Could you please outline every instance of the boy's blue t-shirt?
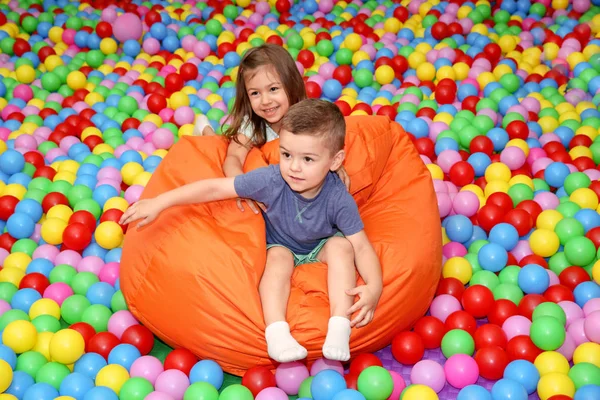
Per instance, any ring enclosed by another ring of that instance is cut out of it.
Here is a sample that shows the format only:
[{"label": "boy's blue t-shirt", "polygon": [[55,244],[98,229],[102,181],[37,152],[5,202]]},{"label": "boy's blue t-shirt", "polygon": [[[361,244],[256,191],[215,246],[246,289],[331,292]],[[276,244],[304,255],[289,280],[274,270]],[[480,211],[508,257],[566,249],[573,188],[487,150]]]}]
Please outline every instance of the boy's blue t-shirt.
[{"label": "boy's blue t-shirt", "polygon": [[279,165],[270,165],[236,177],[234,181],[234,187],[239,197],[252,199],[265,204],[268,210],[264,213],[266,225],[267,243],[283,245],[298,255],[304,255],[310,253],[323,239],[331,237],[339,231],[346,236],[352,235],[361,231],[364,227],[356,203],[337,174],[330,172],[327,176],[324,184],[319,194],[314,199],[306,199],[291,189],[281,175]]}]

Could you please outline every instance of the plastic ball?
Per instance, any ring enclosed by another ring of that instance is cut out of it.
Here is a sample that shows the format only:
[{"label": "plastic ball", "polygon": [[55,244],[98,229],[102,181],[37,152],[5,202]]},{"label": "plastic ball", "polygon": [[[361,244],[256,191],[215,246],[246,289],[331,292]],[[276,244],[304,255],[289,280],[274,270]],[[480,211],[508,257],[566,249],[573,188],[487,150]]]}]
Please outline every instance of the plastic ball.
[{"label": "plastic ball", "polygon": [[52,359],[66,365],[75,363],[84,353],[85,343],[83,338],[79,332],[71,329],[64,329],[55,333],[52,338],[50,344],[50,354]]},{"label": "plastic ball", "polygon": [[38,335],[35,327],[30,321],[16,320],[7,324],[2,333],[2,343],[12,349],[15,353],[20,354],[30,350],[33,348],[37,340]]}]

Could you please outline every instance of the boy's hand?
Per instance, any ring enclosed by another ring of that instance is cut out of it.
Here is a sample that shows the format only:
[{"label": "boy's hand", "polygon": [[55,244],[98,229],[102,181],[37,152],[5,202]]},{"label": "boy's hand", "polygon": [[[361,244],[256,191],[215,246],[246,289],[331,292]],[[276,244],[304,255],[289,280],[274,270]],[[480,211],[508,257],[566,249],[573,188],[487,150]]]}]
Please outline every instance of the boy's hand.
[{"label": "boy's hand", "polygon": [[342,165],[336,172],[346,187],[347,190],[351,189],[350,188],[350,178],[345,169],[343,165]]},{"label": "boy's hand", "polygon": [[118,224],[125,225],[137,220],[142,219],[142,221],[136,226],[139,228],[153,221],[163,209],[160,202],[156,199],[144,199],[146,200],[141,200],[131,205],[122,216]]},{"label": "boy's hand", "polygon": [[359,328],[364,326],[371,322],[374,316],[375,309],[381,295],[381,288],[373,285],[363,285],[346,291],[346,295],[358,295],[359,299],[348,311],[349,316],[360,310],[357,316],[351,320],[351,327],[355,327]]},{"label": "boy's hand", "polygon": [[240,211],[244,212],[245,211],[242,203],[242,200],[244,200],[252,211],[256,214],[259,214],[259,208],[263,210],[264,211],[266,211],[266,206],[262,203],[249,199],[244,199],[238,198],[237,201],[237,205],[240,210]]}]

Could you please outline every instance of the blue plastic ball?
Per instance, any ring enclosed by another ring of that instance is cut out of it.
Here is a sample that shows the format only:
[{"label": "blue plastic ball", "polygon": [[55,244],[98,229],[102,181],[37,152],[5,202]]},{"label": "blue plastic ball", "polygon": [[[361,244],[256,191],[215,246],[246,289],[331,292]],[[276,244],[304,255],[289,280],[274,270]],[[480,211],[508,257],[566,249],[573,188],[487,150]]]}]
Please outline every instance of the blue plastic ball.
[{"label": "blue plastic ball", "polygon": [[88,391],[83,398],[83,400],[119,400],[119,398],[115,392],[111,389],[107,387],[101,386],[97,386]]},{"label": "blue plastic ball", "polygon": [[47,383],[36,383],[28,388],[23,396],[23,400],[51,400],[59,397],[59,393],[54,387]]},{"label": "blue plastic ball", "polygon": [[492,400],[490,392],[484,388],[480,386],[476,385],[470,385],[461,389],[457,396],[457,400]]},{"label": "blue plastic ball", "polygon": [[514,360],[507,365],[504,371],[504,378],[520,383],[526,390],[529,395],[536,391],[540,376],[539,372],[532,362],[525,360]]},{"label": "blue plastic ball", "polygon": [[559,162],[554,162],[549,164],[544,171],[544,178],[549,185],[553,187],[558,188],[562,187],[566,178],[570,173],[570,171],[566,164]]},{"label": "blue plastic ball", "polygon": [[27,373],[22,371],[14,371],[12,381],[5,393],[10,394],[18,398],[18,399],[22,399],[26,391],[35,384],[34,378]]},{"label": "blue plastic ball", "polygon": [[467,242],[471,237],[473,233],[473,225],[469,218],[465,216],[461,215],[454,215],[447,218],[447,222],[445,226],[446,234],[451,241],[463,243]]},{"label": "blue plastic ball", "polygon": [[541,266],[536,264],[529,264],[524,266],[519,270],[518,279],[518,284],[522,291],[527,294],[542,294],[549,288],[549,276],[545,269]]},{"label": "blue plastic ball", "polygon": [[501,379],[494,384],[491,390],[492,400],[528,400],[528,395],[526,389],[518,382],[508,379]]},{"label": "blue plastic ball", "polygon": [[107,361],[99,354],[90,352],[85,354],[75,362],[74,368],[74,372],[80,373],[94,380],[95,380],[97,374],[101,369],[107,365]]},{"label": "blue plastic ball", "polygon": [[91,304],[101,304],[105,306],[110,308],[110,303],[115,291],[114,287],[109,284],[105,282],[96,282],[88,288],[86,295]]},{"label": "blue plastic ball", "polygon": [[591,384],[589,384],[579,388],[576,392],[574,396],[573,400],[595,400],[600,399],[600,386]]},{"label": "blue plastic ball", "polygon": [[489,237],[489,241],[500,245],[508,251],[512,250],[517,244],[519,240],[519,236],[517,231],[515,227],[507,223],[501,223],[494,226],[490,231]]},{"label": "blue plastic ball", "polygon": [[211,360],[201,360],[194,365],[190,371],[189,375],[190,381],[192,384],[196,382],[206,382],[212,385],[218,390],[220,389],[223,383],[224,378],[224,374],[222,369],[219,364]]},{"label": "blue plastic ball", "polygon": [[35,223],[33,219],[28,215],[24,213],[16,212],[10,216],[7,221],[6,226],[7,231],[13,238],[20,239],[28,238],[32,236],[35,230]]},{"label": "blue plastic ball", "polygon": [[345,378],[334,370],[323,370],[313,377],[310,387],[311,393],[313,400],[330,400],[339,392],[347,388]]},{"label": "blue plastic ball", "polygon": [[140,351],[134,346],[130,344],[119,344],[112,349],[109,354],[108,359],[108,364],[117,364],[122,366],[129,371],[134,361],[141,357]]},{"label": "blue plastic ball", "polygon": [[365,396],[361,393],[360,392],[353,389],[344,389],[333,396],[332,400],[366,400]]},{"label": "blue plastic ball", "polygon": [[10,365],[13,370],[16,368],[17,361],[17,357],[15,352],[10,348],[6,345],[0,344],[0,360],[2,360],[6,362]]},{"label": "blue plastic ball", "polygon": [[575,298],[575,302],[581,307],[582,307],[590,300],[594,298],[600,298],[600,286],[596,283],[592,281],[587,281],[581,283],[574,288],[573,294]]},{"label": "blue plastic ball", "polygon": [[19,152],[8,148],[5,152],[0,155],[0,171],[4,172],[5,174],[12,175],[19,172],[23,170],[25,164],[25,160],[23,155]]},{"label": "blue plastic ball", "polygon": [[81,373],[74,372],[70,374],[64,378],[60,385],[59,392],[61,396],[70,396],[78,400],[83,400],[85,394],[91,390],[95,386],[93,380],[88,376]]},{"label": "blue plastic ball", "polygon": [[508,260],[508,254],[506,250],[501,246],[495,243],[488,243],[481,247],[478,254],[478,261],[481,267],[486,270],[494,272],[498,272],[502,270],[506,265]]},{"label": "blue plastic ball", "polygon": [[10,304],[13,309],[19,309],[25,312],[25,313],[29,313],[30,308],[34,302],[35,302],[43,297],[38,291],[31,288],[23,288],[15,293],[12,298]]}]

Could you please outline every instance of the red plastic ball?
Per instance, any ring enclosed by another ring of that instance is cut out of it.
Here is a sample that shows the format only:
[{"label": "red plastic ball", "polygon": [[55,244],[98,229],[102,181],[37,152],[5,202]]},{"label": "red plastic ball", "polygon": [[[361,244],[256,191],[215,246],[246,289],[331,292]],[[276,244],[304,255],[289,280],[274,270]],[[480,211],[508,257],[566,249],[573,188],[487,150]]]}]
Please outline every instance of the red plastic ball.
[{"label": "red plastic ball", "polygon": [[149,96],[149,97],[147,101],[147,105],[149,110],[153,113],[157,114],[161,111],[167,107],[167,101],[165,97],[159,94],[154,93]]},{"label": "red plastic ball", "polygon": [[[493,142],[486,136],[477,136],[470,142],[469,149],[471,153],[481,152],[486,154],[490,157],[493,153],[494,149]],[[502,192],[497,192],[500,193]]]},{"label": "red plastic ball", "polygon": [[540,213],[543,211],[540,205],[536,202],[532,200],[524,200],[517,205],[516,209],[521,209],[526,211],[530,214],[532,219],[532,223],[535,224]]},{"label": "red plastic ball", "polygon": [[336,104],[344,116],[348,116],[351,114],[352,110],[348,103],[342,100],[338,100],[333,103]]},{"label": "red plastic ball", "polygon": [[402,6],[398,6],[398,7],[394,9],[393,16],[399,20],[403,23],[407,21],[409,17],[409,12],[406,7]]},{"label": "red plastic ball", "polygon": [[9,252],[10,252],[12,247],[17,240],[11,236],[6,232],[5,232],[0,235],[0,248],[2,248]]},{"label": "red plastic ball", "polygon": [[488,321],[501,327],[506,319],[518,313],[518,306],[511,301],[504,299],[500,299],[496,301],[492,310],[488,315]]},{"label": "red plastic ball", "polygon": [[600,181],[592,181],[592,182],[589,187],[589,189],[593,190],[598,197],[600,198]]},{"label": "red plastic ball", "polygon": [[532,341],[529,336],[523,335],[519,335],[521,336],[516,336],[509,340],[507,344],[506,352],[510,361],[521,359],[526,360],[533,363],[538,355],[543,351],[536,347]]},{"label": "red plastic ball", "polygon": [[150,330],[146,327],[139,324],[135,324],[126,329],[123,333],[121,339],[123,343],[130,344],[134,346],[139,350],[142,355],[146,355],[150,353],[154,345],[154,336]]},{"label": "red plastic ball", "polygon": [[19,199],[13,196],[9,195],[5,195],[0,197],[0,219],[6,221],[7,221],[10,216],[14,213],[16,206],[19,202]]},{"label": "red plastic ball", "polygon": [[[59,192],[52,192],[47,194],[42,201],[42,206],[44,213],[47,213],[49,209],[56,205],[62,204],[63,205],[70,206],[67,197],[63,194]],[[1,202],[1,197],[0,200]]]},{"label": "red plastic ball", "polygon": [[452,166],[449,171],[450,179],[456,186],[460,187],[465,186],[473,182],[475,176],[475,172],[472,166],[468,162],[464,161],[459,161]]},{"label": "red plastic ball", "polygon": [[480,377],[490,380],[497,380],[502,378],[504,370],[510,361],[506,351],[498,346],[491,346],[489,347],[485,347],[477,351],[474,358],[479,368]]},{"label": "red plastic ball", "polygon": [[321,87],[315,82],[309,81],[311,82],[306,82],[305,87],[308,99],[309,98],[314,98],[312,99],[320,98],[322,91]]},{"label": "red plastic ball", "polygon": [[491,61],[492,63],[497,62],[500,58],[502,54],[502,51],[499,45],[495,43],[489,43],[483,49],[487,59]]},{"label": "red plastic ball", "polygon": [[419,154],[426,156],[431,159],[433,160],[435,157],[435,146],[433,142],[428,138],[419,138],[414,141],[415,148],[417,149],[417,150]]},{"label": "red plastic ball", "polygon": [[19,289],[28,288],[36,290],[41,295],[43,295],[44,291],[50,284],[49,279],[44,275],[40,273],[34,272],[35,273],[30,273],[24,276],[19,284]]},{"label": "red plastic ball", "polygon": [[513,226],[517,231],[519,236],[524,236],[532,229],[534,224],[533,219],[530,214],[526,211],[522,209],[517,208],[509,211],[504,217],[503,221]]},{"label": "red plastic ball", "polygon": [[94,232],[96,225],[96,220],[94,216],[89,211],[83,210],[78,210],[73,213],[69,219],[68,223],[73,224],[77,223],[85,225],[90,231],[90,232]]},{"label": "red plastic ball", "polygon": [[453,296],[460,301],[462,298],[465,288],[461,281],[457,279],[452,277],[447,277],[449,278],[444,278],[440,280],[436,293],[436,297],[443,294],[448,294]]},{"label": "red plastic ball", "polygon": [[449,33],[448,26],[446,23],[438,21],[431,26],[431,34],[436,40],[440,40],[444,39],[449,36]]},{"label": "red plastic ball", "polygon": [[336,67],[333,73],[333,78],[340,82],[342,85],[346,85],[350,83],[352,79],[352,69],[350,66],[346,65],[341,65],[337,67]]},{"label": "red plastic ball", "polygon": [[193,366],[197,363],[198,359],[195,355],[188,350],[183,348],[179,348],[174,350],[169,353],[165,359],[164,366],[165,370],[174,369],[179,370],[183,372],[188,375]]},{"label": "red plastic ball", "polygon": [[473,337],[474,337],[475,347],[477,350],[485,347],[498,346],[505,349],[508,341],[506,334],[500,326],[493,324],[488,323],[480,326],[476,331]]},{"label": "red plastic ball", "polygon": [[438,86],[435,91],[435,100],[440,104],[450,104],[455,101],[456,94],[456,90],[446,85]]},{"label": "red plastic ball", "polygon": [[585,235],[586,238],[590,239],[593,243],[597,250],[600,246],[600,227],[597,227],[590,229]]},{"label": "red plastic ball", "polygon": [[484,231],[488,232],[496,225],[502,221],[505,214],[504,210],[496,205],[492,204],[486,204],[478,211],[477,216],[477,220],[479,225]]},{"label": "red plastic ball", "polygon": [[113,32],[112,26],[110,23],[102,21],[103,22],[99,22],[96,26],[96,34],[101,38],[107,38],[111,36]]},{"label": "red plastic ball", "polygon": [[560,283],[569,289],[574,290],[580,283],[589,281],[591,280],[589,275],[584,268],[577,266],[570,266],[562,271],[559,276]]},{"label": "red plastic ball", "polygon": [[566,395],[558,394],[560,395],[555,395],[548,398],[548,400],[572,400],[574,399]]},{"label": "red plastic ball", "polygon": [[538,294],[528,294],[523,297],[519,303],[518,308],[518,313],[523,316],[531,320],[534,309],[540,304],[547,301],[542,295]]},{"label": "red plastic ball", "polygon": [[477,323],[475,319],[472,315],[465,311],[461,310],[454,312],[448,316],[445,322],[445,326],[447,331],[455,329],[459,329],[463,330],[467,332],[472,336],[474,335],[477,328]]},{"label": "red plastic ball", "polygon": [[371,366],[383,366],[382,362],[376,355],[369,353],[361,353],[351,362],[350,366],[349,373],[358,375],[365,369]]},{"label": "red plastic ball", "polygon": [[513,209],[513,202],[511,198],[508,194],[501,192],[497,192],[490,195],[487,200],[485,204],[491,204],[495,205],[499,207],[506,213]]},{"label": "red plastic ball", "polygon": [[83,322],[77,322],[68,328],[75,330],[81,334],[84,340],[85,346],[85,351],[87,352],[89,351],[88,346],[91,340],[96,334],[95,330],[90,324]]},{"label": "red plastic ball", "polygon": [[578,171],[582,172],[589,169],[593,169],[597,168],[595,163],[591,158],[583,156],[580,156],[573,160],[573,164],[578,170]]},{"label": "red plastic ball", "polygon": [[529,135],[529,129],[526,123],[522,121],[518,120],[514,120],[506,126],[506,130],[508,134],[510,139],[519,139],[526,140]]},{"label": "red plastic ball", "polygon": [[414,365],[423,358],[425,348],[424,347],[423,341],[419,335],[414,332],[404,331],[395,336],[392,341],[392,355],[397,361],[405,365]]},{"label": "red plastic ball", "polygon": [[63,232],[62,239],[64,244],[70,249],[79,251],[84,249],[91,243],[92,235],[92,231],[85,225],[81,223],[72,223],[67,225],[67,226]]},{"label": "red plastic ball", "polygon": [[264,389],[270,387],[276,387],[276,380],[274,375],[268,368],[261,366],[256,366],[251,368],[246,371],[242,378],[241,384],[246,387],[252,392],[253,396],[257,396],[258,393]]},{"label": "red plastic ball", "polygon": [[553,285],[548,288],[544,294],[543,294],[547,301],[558,303],[562,301],[574,301],[574,295],[572,291],[568,288],[561,284]]},{"label": "red plastic ball", "polygon": [[548,265],[546,261],[543,257],[533,254],[531,254],[524,257],[519,261],[518,265],[522,267],[529,264],[536,264],[541,266],[547,269]]},{"label": "red plastic ball", "polygon": [[185,83],[182,77],[177,73],[169,73],[165,78],[165,88],[170,92],[176,92],[182,89]]},{"label": "red plastic ball", "polygon": [[418,320],[414,326],[414,332],[418,334],[421,338],[425,349],[434,349],[440,347],[442,339],[446,332],[446,327],[442,321],[432,316],[424,316]]},{"label": "red plastic ball", "polygon": [[492,291],[484,285],[474,285],[466,288],[462,296],[461,302],[464,310],[476,318],[482,318],[487,316],[493,309],[495,300]]},{"label": "red plastic ball", "polygon": [[30,151],[26,153],[25,152],[24,157],[25,161],[33,165],[36,169],[41,167],[44,166],[45,162],[44,157],[43,155],[36,151]]},{"label": "red plastic ball", "polygon": [[350,372],[352,373],[345,374],[344,376],[345,382],[346,380],[346,385],[348,389],[358,390],[357,385],[358,378],[359,374]]},{"label": "red plastic ball", "polygon": [[390,118],[390,120],[395,120],[397,113],[396,109],[397,107],[386,105],[384,105],[378,109],[376,114],[382,116],[386,116]]},{"label": "red plastic ball", "polygon": [[180,68],[180,76],[182,77],[184,81],[188,81],[195,80],[198,76],[198,70],[197,66],[191,63],[187,63],[182,64]]},{"label": "red plastic ball", "polygon": [[297,60],[299,62],[305,67],[303,68],[308,68],[312,67],[315,61],[315,56],[313,52],[309,50],[305,49],[303,49],[298,53]]},{"label": "red plastic ball", "polygon": [[89,352],[93,352],[97,353],[107,360],[110,352],[113,348],[120,344],[119,339],[113,334],[109,332],[99,332],[92,337],[89,342],[87,348]]}]

